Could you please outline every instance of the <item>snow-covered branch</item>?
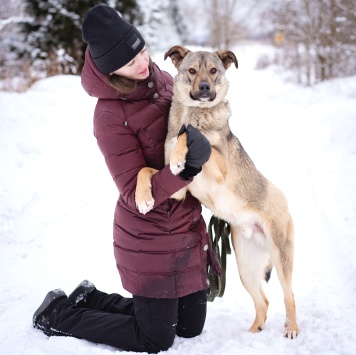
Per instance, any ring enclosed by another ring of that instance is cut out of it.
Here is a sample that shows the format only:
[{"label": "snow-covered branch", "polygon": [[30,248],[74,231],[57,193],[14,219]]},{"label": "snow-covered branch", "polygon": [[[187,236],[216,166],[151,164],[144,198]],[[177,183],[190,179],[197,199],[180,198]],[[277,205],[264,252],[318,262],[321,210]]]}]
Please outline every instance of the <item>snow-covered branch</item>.
[{"label": "snow-covered branch", "polygon": [[34,21],[35,20],[31,17],[25,16],[14,16],[4,19],[0,19],[0,31],[6,26],[13,23],[33,23]]}]

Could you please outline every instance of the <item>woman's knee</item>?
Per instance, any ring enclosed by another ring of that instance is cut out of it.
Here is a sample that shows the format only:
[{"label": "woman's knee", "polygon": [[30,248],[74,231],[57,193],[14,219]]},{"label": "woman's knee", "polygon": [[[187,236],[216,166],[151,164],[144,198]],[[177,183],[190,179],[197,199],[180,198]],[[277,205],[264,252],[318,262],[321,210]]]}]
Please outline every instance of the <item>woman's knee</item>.
[{"label": "woman's knee", "polygon": [[178,306],[178,299],[151,299],[138,296],[134,296],[135,312],[137,322],[141,335],[141,340],[146,348],[151,352],[155,352],[164,351],[170,348],[173,344],[176,333]]},{"label": "woman's knee", "polygon": [[179,300],[178,321],[176,333],[179,337],[190,338],[197,336],[201,334],[203,330],[206,318],[207,306],[207,295],[205,290],[203,290],[181,298]]},{"label": "woman's knee", "polygon": [[180,337],[187,338],[192,338],[198,336],[202,333],[203,329],[203,326],[200,326],[202,327],[191,329],[187,329],[183,328],[181,329],[177,328],[176,335]]},{"label": "woman's knee", "polygon": [[157,353],[161,351],[165,351],[167,350],[173,345],[176,333],[175,329],[165,332],[159,332],[159,334],[154,332],[149,336],[142,334],[141,333],[141,337],[140,341],[141,343],[147,351],[149,353]]}]

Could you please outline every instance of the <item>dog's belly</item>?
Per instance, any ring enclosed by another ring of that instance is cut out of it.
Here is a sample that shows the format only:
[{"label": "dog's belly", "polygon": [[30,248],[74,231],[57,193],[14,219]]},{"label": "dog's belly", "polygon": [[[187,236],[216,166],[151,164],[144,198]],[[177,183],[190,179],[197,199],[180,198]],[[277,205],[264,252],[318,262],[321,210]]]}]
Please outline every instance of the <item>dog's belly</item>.
[{"label": "dog's belly", "polygon": [[213,179],[208,179],[199,174],[194,179],[188,186],[188,190],[206,207],[216,216],[228,222],[233,225],[240,226],[250,225],[252,229],[254,225],[260,225],[256,219],[256,215],[253,211],[249,211],[248,203],[241,198],[236,194],[234,194],[230,186],[226,183],[217,184]]},{"label": "dog's belly", "polygon": [[[264,231],[263,224],[258,211],[251,209],[246,202],[231,191],[231,188],[223,184],[215,184],[212,182],[207,186],[206,179],[199,179],[197,175],[192,183],[188,186],[188,190],[206,207],[217,217],[227,221],[232,226],[234,233],[234,237],[240,240],[244,240],[251,244],[246,244],[253,248],[258,247],[266,253],[267,252],[266,235]],[[269,260],[268,254],[264,255],[264,260]]]}]

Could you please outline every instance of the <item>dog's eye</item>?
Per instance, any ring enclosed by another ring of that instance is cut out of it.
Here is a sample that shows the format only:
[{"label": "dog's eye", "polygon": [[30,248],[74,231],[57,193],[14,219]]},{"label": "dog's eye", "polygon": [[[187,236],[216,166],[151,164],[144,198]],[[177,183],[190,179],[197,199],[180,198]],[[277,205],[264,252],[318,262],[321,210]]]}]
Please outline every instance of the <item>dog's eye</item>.
[{"label": "dog's eye", "polygon": [[210,71],[211,74],[215,74],[217,71],[217,69],[215,68],[211,68]]},{"label": "dog's eye", "polygon": [[194,68],[190,68],[189,71],[189,73],[194,75],[195,73],[196,75],[196,70]]}]

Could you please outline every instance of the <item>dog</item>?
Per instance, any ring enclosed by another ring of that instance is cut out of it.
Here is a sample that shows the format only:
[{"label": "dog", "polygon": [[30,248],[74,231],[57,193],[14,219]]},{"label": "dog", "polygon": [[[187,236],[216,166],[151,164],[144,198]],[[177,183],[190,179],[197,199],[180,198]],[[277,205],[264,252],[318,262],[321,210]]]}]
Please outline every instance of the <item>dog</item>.
[{"label": "dog", "polygon": [[[174,79],[173,98],[169,116],[168,131],[165,144],[165,159],[173,174],[177,175],[184,169],[185,157],[187,152],[186,133],[176,136],[182,125],[190,124],[200,130],[210,142],[213,150],[209,159],[203,166],[202,170],[187,187],[180,190],[170,198],[182,200],[188,191],[212,212],[217,217],[229,223],[231,228],[231,238],[235,253],[239,273],[242,283],[253,299],[256,313],[254,322],[248,330],[253,333],[263,330],[267,316],[268,302],[263,289],[264,282],[268,279],[273,266],[275,267],[284,295],[286,318],[284,335],[292,340],[300,333],[296,319],[296,310],[292,284],[294,237],[293,223],[284,194],[259,172],[237,138],[230,130],[229,123],[231,112],[229,103],[226,99],[229,83],[225,75],[226,70],[233,64],[238,68],[238,62],[234,53],[228,50],[220,50],[215,52],[201,51],[192,51],[182,46],[174,46],[165,53],[164,58],[170,57],[178,72]],[[151,178],[158,171],[151,168],[143,168],[138,174],[135,199],[137,207],[141,213],[146,213],[152,209],[154,202],[151,190]]]}]

